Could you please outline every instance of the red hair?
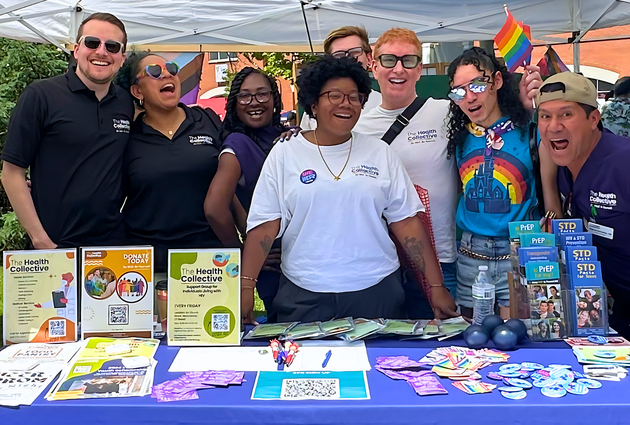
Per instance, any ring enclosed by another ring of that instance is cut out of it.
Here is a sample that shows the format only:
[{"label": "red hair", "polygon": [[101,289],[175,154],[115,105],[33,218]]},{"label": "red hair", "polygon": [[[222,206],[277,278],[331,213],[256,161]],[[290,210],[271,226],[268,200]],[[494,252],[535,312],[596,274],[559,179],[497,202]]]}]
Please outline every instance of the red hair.
[{"label": "red hair", "polygon": [[374,56],[376,59],[379,55],[379,49],[385,44],[389,42],[397,42],[410,44],[417,48],[417,52],[418,56],[421,56],[422,47],[420,42],[414,32],[408,29],[402,28],[393,28],[383,33],[378,39],[375,45],[374,50]]}]

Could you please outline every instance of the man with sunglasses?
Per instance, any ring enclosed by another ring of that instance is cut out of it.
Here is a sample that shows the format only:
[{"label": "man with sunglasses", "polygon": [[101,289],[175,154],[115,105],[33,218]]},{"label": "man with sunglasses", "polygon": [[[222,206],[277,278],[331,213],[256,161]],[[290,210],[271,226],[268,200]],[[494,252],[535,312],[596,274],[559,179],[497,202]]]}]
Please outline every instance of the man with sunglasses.
[{"label": "man with sunglasses", "polygon": [[[455,207],[457,195],[457,177],[453,162],[446,155],[447,138],[443,124],[448,108],[448,101],[428,99],[422,108],[409,120],[408,125],[391,141],[391,146],[401,159],[413,183],[428,190],[436,251],[444,277],[444,286],[434,286],[429,289],[430,293],[426,296],[410,273],[405,273],[406,310],[409,317],[416,319],[433,318],[433,312],[427,298],[431,299],[431,305],[447,315],[454,315],[455,305],[453,300],[457,286],[455,272],[456,249],[455,244]],[[421,53],[422,47],[415,33],[407,29],[393,28],[382,34],[375,44],[375,59],[372,69],[381,89],[382,99],[381,105],[362,115],[354,130],[381,139],[394,122],[405,117],[398,118],[416,98],[416,84],[422,73]]]},{"label": "man with sunglasses", "polygon": [[[130,95],[110,83],[124,61],[127,37],[123,23],[110,13],[96,13],[85,19],[79,27],[74,56],[77,64],[64,75],[36,82],[26,87],[13,112],[3,153],[2,183],[18,218],[30,237],[32,248],[41,249],[87,245],[109,245],[123,243],[123,229],[119,211],[122,201],[122,156],[128,140],[133,111]],[[27,185],[24,175],[29,167],[32,184],[32,192]]]},{"label": "man with sunglasses", "polygon": [[[357,60],[363,67],[367,71],[373,61],[372,51],[367,32],[364,27],[356,26],[344,26],[331,31],[326,38],[323,45],[325,53],[336,58],[351,57]],[[381,104],[381,94],[373,89],[363,107],[362,113],[365,113]],[[303,131],[310,130],[314,130],[317,126],[317,121],[304,113],[300,125]]]},{"label": "man with sunglasses", "polygon": [[593,234],[593,243],[597,248],[603,279],[614,301],[610,325],[624,337],[630,337],[630,279],[627,269],[630,262],[630,183],[627,170],[630,163],[630,145],[627,138],[615,134],[602,126],[600,113],[598,109],[596,88],[590,80],[578,74],[566,72],[549,77],[542,86],[536,100],[538,108],[538,126],[542,144],[546,146],[554,163],[558,165],[558,186],[564,202],[564,211],[570,217],[584,219],[586,230]]}]

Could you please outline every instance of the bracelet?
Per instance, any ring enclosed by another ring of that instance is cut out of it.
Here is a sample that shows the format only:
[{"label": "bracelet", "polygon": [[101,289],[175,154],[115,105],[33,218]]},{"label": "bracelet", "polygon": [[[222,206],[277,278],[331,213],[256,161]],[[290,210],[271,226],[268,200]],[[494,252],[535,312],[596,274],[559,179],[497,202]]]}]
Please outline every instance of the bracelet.
[{"label": "bracelet", "polygon": [[429,285],[429,287],[445,287],[445,285],[443,284],[437,284],[433,285]]},{"label": "bracelet", "polygon": [[244,277],[242,274],[241,279],[249,280],[250,281],[254,281],[252,282],[257,283],[257,279],[255,278],[253,278],[245,276]]}]

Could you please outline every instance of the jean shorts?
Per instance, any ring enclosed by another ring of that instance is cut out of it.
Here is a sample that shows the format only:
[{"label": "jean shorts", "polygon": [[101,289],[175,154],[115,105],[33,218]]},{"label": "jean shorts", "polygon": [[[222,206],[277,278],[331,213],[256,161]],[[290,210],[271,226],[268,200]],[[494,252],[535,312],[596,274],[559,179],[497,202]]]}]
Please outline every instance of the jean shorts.
[{"label": "jean shorts", "polygon": [[[510,259],[502,260],[485,260],[472,258],[459,251],[457,258],[457,281],[458,281],[456,302],[461,306],[471,308],[473,307],[472,286],[479,272],[478,268],[485,265],[489,268],[486,273],[490,282],[495,285],[495,301],[501,307],[509,307],[509,290],[507,273],[512,269]],[[487,237],[473,234],[469,232],[463,232],[460,246],[475,253],[489,257],[498,257],[510,254],[510,244],[508,238]]]}]

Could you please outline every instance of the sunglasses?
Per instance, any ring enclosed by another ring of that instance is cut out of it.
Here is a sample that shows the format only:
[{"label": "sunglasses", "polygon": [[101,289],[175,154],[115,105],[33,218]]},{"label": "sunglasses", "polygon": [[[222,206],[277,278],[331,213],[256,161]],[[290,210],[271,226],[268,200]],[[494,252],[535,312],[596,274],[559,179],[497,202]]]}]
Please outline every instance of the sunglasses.
[{"label": "sunglasses", "polygon": [[353,48],[346,51],[337,51],[332,53],[331,56],[338,59],[346,57],[358,58],[364,51],[362,47],[355,47],[357,48]]},{"label": "sunglasses", "polygon": [[159,79],[170,76],[165,74],[168,72],[171,76],[176,76],[179,71],[179,66],[174,62],[167,62],[163,65],[159,64],[151,64],[147,65],[143,71],[137,76],[136,85],[139,80],[145,76],[148,76],[154,79]]},{"label": "sunglasses", "polygon": [[271,91],[267,90],[268,91],[261,91],[254,94],[248,93],[240,93],[236,95],[237,102],[242,105],[247,105],[251,104],[252,100],[255,98],[258,103],[267,103],[271,98]]},{"label": "sunglasses", "polygon": [[467,89],[476,94],[480,94],[484,92],[487,88],[490,81],[490,77],[478,77],[467,83],[460,86],[454,87],[449,91],[448,97],[455,102],[461,102],[465,98],[467,93]]},{"label": "sunglasses", "polygon": [[341,92],[337,91],[330,91],[319,94],[319,98],[320,97],[327,95],[329,102],[334,105],[341,105],[347,96],[348,102],[353,105],[358,106],[362,106],[365,100],[365,95],[361,93],[357,93],[345,94]]},{"label": "sunglasses", "polygon": [[79,39],[78,44],[82,42],[85,47],[92,50],[96,50],[102,43],[104,43],[106,50],[110,53],[114,54],[118,53],[122,50],[124,53],[124,47],[122,43],[117,41],[112,40],[108,40],[104,42],[97,37],[93,36],[83,36]]},{"label": "sunglasses", "polygon": [[407,69],[412,69],[418,66],[421,60],[421,57],[416,55],[409,55],[397,56],[393,54],[383,54],[378,57],[378,59],[381,65],[385,68],[394,68],[400,60],[403,67]]}]

